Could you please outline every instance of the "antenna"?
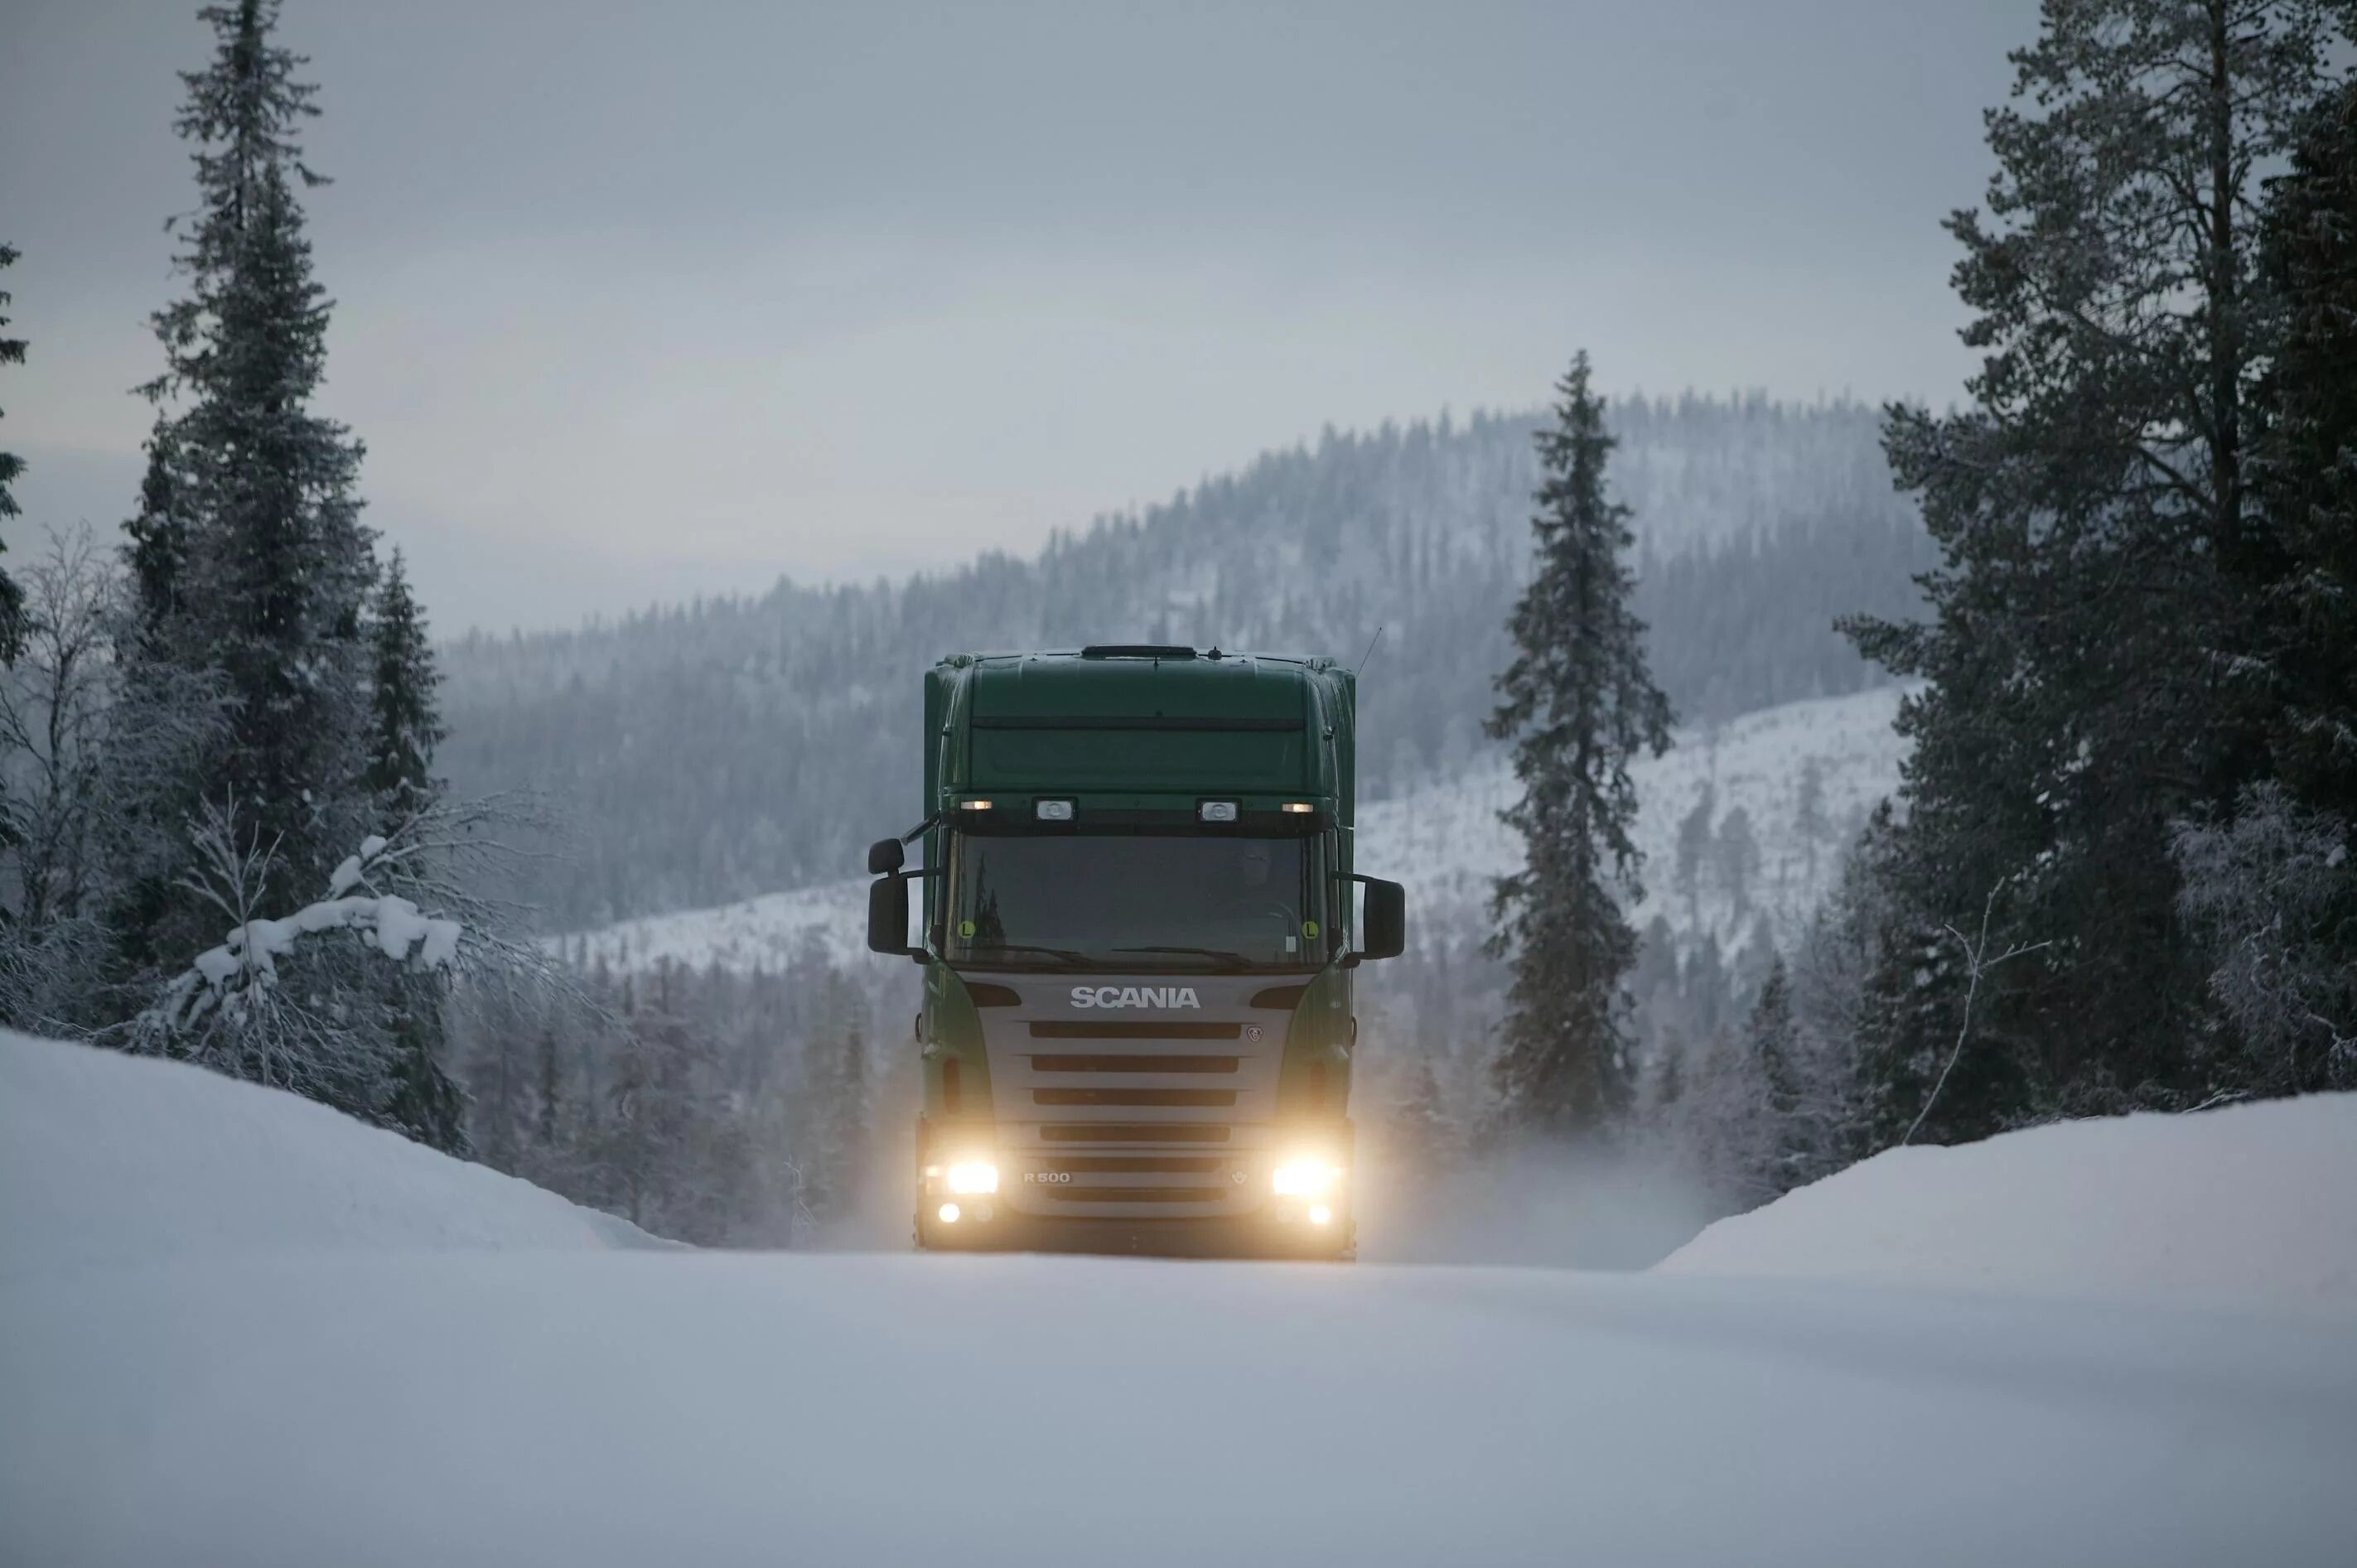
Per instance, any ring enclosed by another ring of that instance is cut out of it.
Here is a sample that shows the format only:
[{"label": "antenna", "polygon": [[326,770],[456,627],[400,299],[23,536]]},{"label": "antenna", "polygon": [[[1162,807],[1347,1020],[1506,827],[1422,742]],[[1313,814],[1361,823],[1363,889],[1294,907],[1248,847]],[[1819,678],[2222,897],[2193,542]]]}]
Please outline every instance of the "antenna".
[{"label": "antenna", "polygon": [[1387,627],[1386,623],[1379,626],[1354,671],[1354,675],[1362,675]]}]

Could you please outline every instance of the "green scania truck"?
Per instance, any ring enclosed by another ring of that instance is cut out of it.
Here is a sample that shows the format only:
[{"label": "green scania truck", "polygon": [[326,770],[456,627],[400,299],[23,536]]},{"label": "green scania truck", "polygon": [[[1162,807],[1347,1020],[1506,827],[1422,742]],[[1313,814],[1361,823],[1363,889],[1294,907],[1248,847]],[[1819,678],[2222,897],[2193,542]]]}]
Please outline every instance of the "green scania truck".
[{"label": "green scania truck", "polygon": [[[1352,863],[1355,673],[1329,661],[1156,645],[1098,645],[1065,652],[948,657],[924,679],[924,812],[916,828],[870,846],[869,946],[923,966],[915,1240],[925,1249],[1032,1249],[1348,1258],[1355,1251],[1353,1126],[1349,1115],[1357,964],[1403,950],[1405,901],[1400,885],[1358,875]],[[911,941],[909,883],[921,884],[921,923]]]}]

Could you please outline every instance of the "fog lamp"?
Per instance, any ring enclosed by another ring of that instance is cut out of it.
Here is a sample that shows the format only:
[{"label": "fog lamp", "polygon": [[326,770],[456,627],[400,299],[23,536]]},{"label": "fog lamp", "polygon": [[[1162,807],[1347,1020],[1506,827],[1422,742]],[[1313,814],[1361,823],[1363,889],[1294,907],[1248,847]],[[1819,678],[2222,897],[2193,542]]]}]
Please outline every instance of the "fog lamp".
[{"label": "fog lamp", "polygon": [[943,1203],[937,1211],[937,1217],[942,1224],[952,1224],[958,1221],[962,1212],[960,1207],[954,1203]]},{"label": "fog lamp", "polygon": [[1324,1204],[1312,1205],[1308,1211],[1308,1218],[1313,1225],[1323,1226],[1330,1222],[1332,1216],[1331,1208]]},{"label": "fog lamp", "polygon": [[970,1160],[952,1164],[948,1168],[946,1178],[950,1192],[963,1195],[991,1194],[998,1191],[999,1173],[995,1164],[985,1160]]},{"label": "fog lamp", "polygon": [[1277,1167],[1274,1175],[1274,1191],[1277,1196],[1314,1197],[1321,1196],[1329,1190],[1341,1173],[1339,1169],[1321,1159],[1304,1159],[1286,1163]]}]

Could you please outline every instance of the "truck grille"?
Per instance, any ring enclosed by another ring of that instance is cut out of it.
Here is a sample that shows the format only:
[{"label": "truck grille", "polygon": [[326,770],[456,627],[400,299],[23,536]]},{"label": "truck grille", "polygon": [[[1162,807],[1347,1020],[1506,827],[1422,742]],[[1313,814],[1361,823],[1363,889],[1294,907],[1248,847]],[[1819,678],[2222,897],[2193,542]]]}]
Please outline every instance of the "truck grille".
[{"label": "truck grille", "polygon": [[1243,1026],[1236,1023],[1178,1021],[1135,1022],[1049,1020],[1031,1022],[1028,1026],[1030,1036],[1039,1039],[1236,1040],[1243,1037]]},{"label": "truck grille", "polygon": [[1033,1091],[1034,1103],[1044,1106],[1230,1107],[1235,1103],[1236,1090],[1146,1088],[1075,1088],[1071,1089],[1038,1089]]},{"label": "truck grille", "polygon": [[1007,1163],[1006,1203],[1016,1211],[1065,1217],[1206,1219],[1250,1214],[1268,1202],[1268,1171],[1276,1153],[1276,1091],[1295,997],[1262,976],[1185,976],[1195,996],[1184,1009],[1156,1008],[1162,1017],[1096,1008],[1064,1013],[1062,989],[1054,986],[1016,1009],[981,1015],[991,1066],[993,1109]]},{"label": "truck grille", "polygon": [[1233,1056],[1144,1056],[1033,1054],[1029,1058],[1035,1073],[1146,1073],[1184,1074],[1234,1073],[1241,1058]]},{"label": "truck grille", "polygon": [[1224,1143],[1230,1140],[1232,1129],[1222,1124],[1168,1122],[1144,1124],[1116,1124],[1066,1122],[1041,1124],[1038,1135],[1047,1143]]}]

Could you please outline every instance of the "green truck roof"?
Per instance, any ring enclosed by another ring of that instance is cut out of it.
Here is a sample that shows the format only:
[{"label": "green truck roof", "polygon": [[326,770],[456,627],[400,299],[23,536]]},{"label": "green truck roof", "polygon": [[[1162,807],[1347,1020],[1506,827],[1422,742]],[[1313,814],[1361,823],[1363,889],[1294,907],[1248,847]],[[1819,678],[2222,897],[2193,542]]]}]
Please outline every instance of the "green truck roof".
[{"label": "green truck roof", "polygon": [[984,789],[1190,795],[1210,791],[1309,793],[1328,800],[1343,822],[1349,822],[1356,677],[1329,660],[1142,645],[1120,645],[1032,653],[950,656],[927,674],[926,812],[941,810],[946,795]]}]

